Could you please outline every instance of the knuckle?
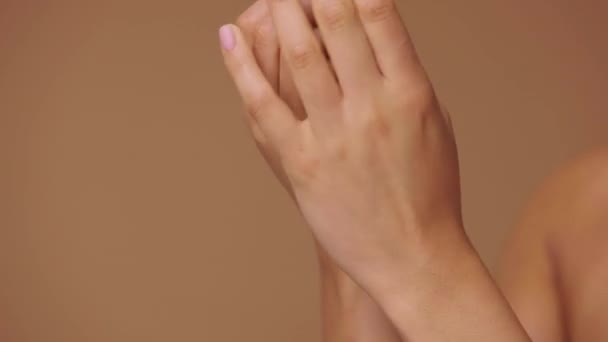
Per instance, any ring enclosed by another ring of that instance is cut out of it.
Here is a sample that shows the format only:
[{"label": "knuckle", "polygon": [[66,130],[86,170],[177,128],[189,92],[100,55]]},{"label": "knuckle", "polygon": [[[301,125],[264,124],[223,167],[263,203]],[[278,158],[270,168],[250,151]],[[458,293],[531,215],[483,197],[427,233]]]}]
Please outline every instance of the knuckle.
[{"label": "knuckle", "polygon": [[372,138],[387,138],[391,133],[391,128],[389,123],[387,119],[383,115],[377,114],[369,117],[366,121],[364,126],[366,135]]},{"label": "knuckle", "polygon": [[435,92],[430,81],[424,80],[410,80],[396,83],[391,92],[398,108],[403,109],[409,109],[413,107],[427,106],[435,101]]},{"label": "knuckle", "polygon": [[258,46],[271,46],[276,42],[276,38],[273,26],[271,22],[266,21],[257,25],[254,31],[254,44]]},{"label": "knuckle", "polygon": [[318,10],[319,20],[324,23],[327,29],[334,31],[339,30],[345,26],[347,19],[347,10],[346,5],[343,0],[320,0],[318,4]]},{"label": "knuckle", "polygon": [[433,87],[427,84],[428,85],[421,85],[408,91],[407,90],[407,95],[402,97],[397,104],[398,110],[404,114],[408,119],[409,122],[415,123],[424,124],[437,114],[440,113],[440,108]]},{"label": "knuckle", "polygon": [[246,65],[234,54],[227,54],[225,58],[225,63],[227,67],[230,71],[234,78],[240,78],[246,71]]},{"label": "knuckle", "polygon": [[242,29],[245,33],[250,32],[252,29],[256,24],[256,18],[251,14],[247,12],[245,12],[238,17],[236,21],[236,25]]},{"label": "knuckle", "polygon": [[274,96],[270,92],[266,91],[260,91],[251,97],[247,104],[247,110],[249,114],[253,120],[256,124],[261,122],[264,118],[266,112],[273,106],[274,100]]},{"label": "knuckle", "polygon": [[251,122],[251,120],[249,120],[250,129],[255,142],[260,150],[264,151],[268,149],[268,143],[265,135],[259,125],[255,122]]},{"label": "knuckle", "polygon": [[428,82],[424,82],[411,90],[408,96],[404,97],[404,101],[412,106],[416,108],[426,108],[430,106],[436,102],[436,98],[435,93],[432,86]]},{"label": "knuckle", "polygon": [[318,49],[314,43],[307,43],[303,44],[297,45],[290,49],[288,53],[288,57],[294,69],[305,69],[311,66],[315,61],[318,56]]},{"label": "knuckle", "polygon": [[396,10],[396,8],[394,0],[359,0],[359,6],[361,18],[366,21],[371,22],[378,22],[383,21],[389,18]]},{"label": "knuckle", "polygon": [[249,30],[253,29],[260,20],[262,20],[265,15],[267,7],[263,0],[258,0],[241,14],[236,20],[236,24],[244,30]]}]

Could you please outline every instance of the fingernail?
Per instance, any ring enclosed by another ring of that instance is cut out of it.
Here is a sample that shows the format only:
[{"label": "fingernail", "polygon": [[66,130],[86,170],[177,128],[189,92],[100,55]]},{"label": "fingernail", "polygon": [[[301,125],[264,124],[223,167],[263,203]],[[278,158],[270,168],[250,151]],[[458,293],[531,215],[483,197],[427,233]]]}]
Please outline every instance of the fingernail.
[{"label": "fingernail", "polygon": [[228,51],[233,50],[236,45],[236,39],[234,31],[231,25],[225,25],[220,28],[220,29],[219,33],[221,44],[224,49]]}]

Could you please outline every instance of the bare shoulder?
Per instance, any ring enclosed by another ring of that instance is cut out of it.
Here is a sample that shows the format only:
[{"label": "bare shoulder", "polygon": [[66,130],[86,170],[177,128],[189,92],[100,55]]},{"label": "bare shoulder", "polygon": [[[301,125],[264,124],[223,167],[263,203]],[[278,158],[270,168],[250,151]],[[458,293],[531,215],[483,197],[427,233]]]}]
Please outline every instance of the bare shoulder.
[{"label": "bare shoulder", "polygon": [[[547,216],[551,223],[551,243],[562,257],[569,256],[574,257],[577,262],[584,260],[583,254],[594,253],[603,253],[608,258],[608,203],[608,148],[601,148],[586,153],[575,159],[549,178],[538,195],[535,206],[542,206],[551,212]],[[537,203],[547,203],[541,205]]]},{"label": "bare shoulder", "polygon": [[605,199],[608,194],[608,147],[603,147],[592,150],[581,155],[569,163],[554,176],[555,180],[574,185],[572,189],[578,195],[587,198],[592,197],[592,199]]},{"label": "bare shoulder", "polygon": [[608,223],[608,148],[601,148],[584,153],[561,167],[546,179],[527,204],[504,249],[499,278],[505,294],[525,327],[534,341],[577,341],[608,340],[608,333],[598,321],[608,318],[608,299],[601,296],[608,281]]},{"label": "bare shoulder", "polygon": [[608,281],[608,149],[602,148],[582,155],[551,177],[540,193],[540,202],[546,202],[544,210],[551,211],[544,217],[551,223],[547,241],[553,258],[553,263],[558,276],[556,280],[561,290],[562,304],[567,310],[569,336],[571,341],[583,341],[608,340],[608,326],[602,323],[608,319],[608,294],[605,290]]},{"label": "bare shoulder", "polygon": [[524,219],[535,220],[542,217],[544,226],[548,233],[554,233],[565,234],[569,231],[595,227],[597,223],[603,220],[608,223],[608,167],[608,147],[602,147],[582,154],[554,172],[539,188],[527,207]]},{"label": "bare shoulder", "polygon": [[534,249],[550,240],[567,238],[572,234],[580,235],[582,231],[590,229],[603,221],[608,225],[608,147],[602,147],[583,153],[556,170],[539,186],[525,206],[518,223],[511,235],[511,242],[507,247],[507,253],[512,249],[519,249],[523,247]]},{"label": "bare shoulder", "polygon": [[583,254],[608,250],[608,191],[608,148],[603,147],[586,152],[567,163],[548,177],[528,203],[514,234],[519,244],[528,240],[547,249],[551,256],[564,262],[566,260],[573,260],[565,263],[579,269],[580,265],[572,265],[583,260]]}]

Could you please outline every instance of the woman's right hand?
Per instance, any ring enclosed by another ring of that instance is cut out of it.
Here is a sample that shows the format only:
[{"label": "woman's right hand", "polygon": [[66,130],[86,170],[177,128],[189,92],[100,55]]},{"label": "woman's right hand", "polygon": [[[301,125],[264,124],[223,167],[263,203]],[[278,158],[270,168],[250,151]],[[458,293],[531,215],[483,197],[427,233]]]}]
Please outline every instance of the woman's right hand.
[{"label": "woman's right hand", "polygon": [[[378,304],[345,273],[335,263],[320,244],[316,241],[316,249],[320,268],[323,341],[329,342],[345,340],[347,336],[357,336],[357,341],[366,342],[400,342],[401,340],[397,331]],[[266,0],[258,0],[237,18],[236,22],[250,45],[261,70],[274,89],[292,110],[297,118],[304,119],[307,115],[287,64],[280,54],[278,40]],[[281,183],[291,196],[295,199],[291,186],[281,162],[279,154],[265,138],[255,123],[250,122],[258,148]],[[303,7],[310,20],[314,20],[310,0],[302,0]],[[322,46],[320,34],[316,30],[317,38]]]}]

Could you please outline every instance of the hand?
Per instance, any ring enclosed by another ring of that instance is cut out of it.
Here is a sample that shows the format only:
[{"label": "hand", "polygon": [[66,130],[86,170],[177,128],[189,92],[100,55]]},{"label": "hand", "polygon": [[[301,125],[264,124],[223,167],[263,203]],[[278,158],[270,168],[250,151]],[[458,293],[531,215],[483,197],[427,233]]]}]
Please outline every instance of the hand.
[{"label": "hand", "polygon": [[[306,119],[307,115],[285,58],[281,53],[278,40],[270,12],[268,7],[267,0],[258,0],[239,16],[236,23],[252,51],[258,65],[263,74],[276,92],[292,111],[295,117],[301,120]],[[267,140],[254,120],[249,121],[258,148],[280,182],[293,197],[293,192],[277,151],[275,147]],[[299,0],[309,20],[314,21],[310,0]],[[318,28],[314,32],[319,44],[323,45]],[[253,118],[249,114],[248,119]]]},{"label": "hand", "polygon": [[[250,48],[262,73],[274,90],[289,107],[297,118],[305,119],[307,115],[303,106],[287,64],[282,58],[280,51],[279,44],[266,0],[258,0],[239,16],[236,23]],[[256,122],[250,112],[247,117],[258,148],[280,182],[293,197],[291,186],[280,159],[279,152],[264,135]],[[306,3],[304,7],[310,16],[310,4]]]},{"label": "hand", "polygon": [[[236,22],[251,50],[262,73],[274,90],[289,107],[295,116],[301,120],[306,119],[307,115],[287,64],[280,52],[278,39],[266,0],[258,0],[239,16]],[[255,141],[260,151],[279,180],[293,198],[294,196],[292,187],[283,167],[277,148],[271,144],[261,131],[254,120],[249,120],[254,134]],[[322,279],[327,280],[332,284],[341,284],[338,286],[349,288],[355,286],[346,274],[342,272],[328,256],[326,252],[317,242],[317,249],[322,275]],[[300,0],[309,19],[313,19],[311,6],[308,1]],[[320,46],[322,43],[319,32],[314,30]],[[251,119],[251,115],[246,116]]]},{"label": "hand", "polygon": [[241,31],[232,24],[221,29],[225,60],[246,105],[256,139],[272,146],[275,160],[279,162],[284,184],[293,195],[316,237],[340,266],[368,290],[373,290],[377,270],[399,267],[401,261],[417,257],[419,245],[442,237],[462,234],[458,165],[456,148],[448,118],[441,108],[392,1],[380,0],[313,0],[314,14],[332,63],[327,61],[310,23],[296,0],[269,0],[280,44],[307,116],[301,119],[277,93],[276,86],[266,79]]},{"label": "hand", "polygon": [[[346,274],[339,268],[319,243],[315,240],[320,270],[320,281],[322,341],[342,341],[349,336],[357,336],[357,341],[401,341],[398,333],[377,303]],[[263,74],[281,98],[290,108],[296,117],[302,120],[306,119],[307,115],[287,64],[280,52],[278,40],[266,0],[258,0],[253,5],[240,15],[236,22],[247,41]],[[293,192],[276,151],[268,141],[257,140],[258,147],[281,182],[293,197]],[[300,0],[310,21],[314,21],[310,1]],[[315,33],[321,45],[323,45],[318,28]]]}]

